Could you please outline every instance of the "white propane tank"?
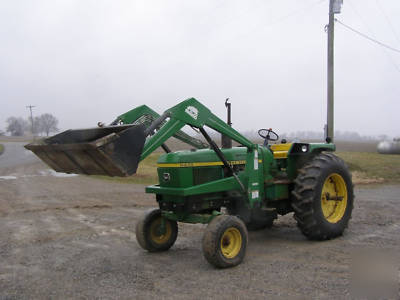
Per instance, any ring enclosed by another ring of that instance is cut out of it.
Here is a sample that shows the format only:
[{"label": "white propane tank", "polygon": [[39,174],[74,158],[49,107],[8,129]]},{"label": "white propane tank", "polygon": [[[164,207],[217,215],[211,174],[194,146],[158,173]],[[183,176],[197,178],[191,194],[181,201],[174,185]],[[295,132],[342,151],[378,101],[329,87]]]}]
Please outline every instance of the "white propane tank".
[{"label": "white propane tank", "polygon": [[383,141],[378,144],[377,149],[378,153],[383,154],[400,154],[400,138],[396,138],[392,140],[394,141]]}]

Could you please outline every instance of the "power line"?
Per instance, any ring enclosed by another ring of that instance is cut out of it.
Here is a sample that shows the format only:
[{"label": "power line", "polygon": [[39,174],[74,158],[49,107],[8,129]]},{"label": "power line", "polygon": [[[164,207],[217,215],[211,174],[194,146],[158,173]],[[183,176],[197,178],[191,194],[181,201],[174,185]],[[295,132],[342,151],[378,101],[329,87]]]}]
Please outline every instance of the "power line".
[{"label": "power line", "polygon": [[381,46],[393,51],[400,53],[400,49],[397,49],[393,47],[383,43],[373,38],[372,38],[365,34],[345,24],[339,20],[337,19],[334,20],[346,28],[363,37]]},{"label": "power line", "polygon": [[364,18],[363,15],[360,14],[356,8],[352,3],[350,0],[348,0],[345,2],[349,4],[351,8],[358,17],[361,20],[365,27],[368,31],[369,34],[372,34],[373,32],[373,31],[369,25]]},{"label": "power line", "polygon": [[[256,31],[266,29],[264,28],[273,27],[278,24],[286,21],[286,20],[298,15],[305,13],[309,10],[329,0],[309,0],[309,2],[307,5],[303,5],[301,8],[292,10],[286,14],[279,17],[266,24],[256,24],[250,29],[245,32],[241,33],[228,37],[224,37],[218,41],[225,43],[223,44],[225,45],[230,42],[243,40],[247,36]],[[221,27],[235,20],[239,17],[245,16],[252,11],[248,9],[242,13],[230,18],[226,21],[218,25]],[[213,50],[214,54],[219,51],[226,51],[226,47],[213,47],[208,44],[206,47],[207,52]],[[262,0],[256,7],[261,7],[266,0]],[[165,68],[170,68],[170,65],[165,65],[164,64]],[[175,64],[183,62],[181,60]]]},{"label": "power line", "polygon": [[[285,21],[285,20],[302,13],[315,6],[327,1],[328,0],[310,0],[311,3],[304,5],[299,9],[295,9],[286,14],[279,17],[266,24],[257,24],[247,31],[233,36],[232,36],[224,41],[228,42],[241,39],[250,34],[260,29],[263,29],[267,27],[270,27]],[[250,6],[245,10],[241,13],[235,16],[232,16],[223,22],[219,24],[220,28],[234,21],[244,17],[251,13],[255,9],[259,8],[262,9],[262,7],[265,3],[265,0],[262,0],[258,5],[251,7]]]},{"label": "power line", "polygon": [[243,33],[232,37],[228,40],[227,41],[239,40],[245,37],[256,31],[261,29],[262,30],[269,27],[272,27],[289,19],[292,17],[299,15],[314,7],[327,1],[328,0],[315,0],[313,1],[307,5],[305,5],[298,9],[295,9],[286,14],[279,17],[266,24],[259,24],[255,26],[246,32]]},{"label": "power line", "polygon": [[400,45],[400,39],[398,34],[389,18],[382,6],[380,2],[377,0],[376,1],[376,3],[389,26],[392,32],[396,39],[399,43]]},{"label": "power line", "polygon": [[[367,30],[368,32],[368,33],[373,35],[373,31],[369,25],[369,24],[364,18],[358,11],[354,5],[353,6],[352,1],[348,0],[347,0],[347,2],[350,6],[350,7],[362,22]],[[396,71],[398,71],[400,74],[400,68],[397,64],[397,63],[389,52],[387,48],[381,47],[381,48],[383,52],[386,56],[389,62],[392,64]]]},{"label": "power line", "polygon": [[310,8],[318,5],[324,2],[326,2],[326,0],[321,0],[317,1],[314,1],[314,2],[307,5],[302,8],[295,10],[292,11],[288,14],[281,17],[277,19],[273,22],[269,24],[265,25],[265,27],[274,25],[286,20],[287,19],[302,13],[306,11]]}]

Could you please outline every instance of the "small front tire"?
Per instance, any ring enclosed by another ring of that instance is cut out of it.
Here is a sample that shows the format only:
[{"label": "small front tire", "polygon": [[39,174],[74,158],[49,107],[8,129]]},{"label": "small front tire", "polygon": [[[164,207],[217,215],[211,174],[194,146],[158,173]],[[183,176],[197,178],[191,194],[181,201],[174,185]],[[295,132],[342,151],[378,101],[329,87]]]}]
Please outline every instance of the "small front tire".
[{"label": "small front tire", "polygon": [[225,215],[221,215],[214,218],[208,225],[204,234],[202,243],[203,247],[203,254],[209,263],[219,268],[226,268],[235,266],[241,263],[245,256],[248,239],[248,233],[245,224],[238,218],[234,216]]},{"label": "small front tire", "polygon": [[177,238],[178,233],[178,229],[177,222],[162,217],[161,210],[159,209],[152,209],[144,214],[138,222],[136,226],[136,237],[139,244],[142,248],[151,252],[167,251],[175,242]]}]

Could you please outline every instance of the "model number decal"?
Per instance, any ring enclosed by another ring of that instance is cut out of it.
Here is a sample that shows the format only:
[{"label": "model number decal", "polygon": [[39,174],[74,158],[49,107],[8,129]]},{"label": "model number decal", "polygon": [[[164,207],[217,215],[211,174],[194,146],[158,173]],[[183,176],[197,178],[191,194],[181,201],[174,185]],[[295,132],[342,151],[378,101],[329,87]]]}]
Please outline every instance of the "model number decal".
[{"label": "model number decal", "polygon": [[194,119],[197,120],[198,116],[198,109],[193,106],[188,106],[185,110],[186,113]]}]

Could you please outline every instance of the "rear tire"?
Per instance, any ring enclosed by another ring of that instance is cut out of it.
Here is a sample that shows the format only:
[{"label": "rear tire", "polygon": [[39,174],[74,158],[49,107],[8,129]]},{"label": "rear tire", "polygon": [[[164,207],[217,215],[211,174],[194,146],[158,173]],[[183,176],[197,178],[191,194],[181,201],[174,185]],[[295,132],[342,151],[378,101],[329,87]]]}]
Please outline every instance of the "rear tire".
[{"label": "rear tire", "polygon": [[293,196],[292,205],[294,212],[294,217],[302,233],[308,238],[312,240],[327,240],[342,235],[351,217],[354,199],[353,187],[350,173],[344,161],[338,157],[331,153],[324,153],[316,156],[301,169],[295,181],[295,187],[292,193]]},{"label": "rear tire", "polygon": [[[161,210],[159,209],[152,209],[145,213],[142,217],[138,222],[136,226],[136,237],[139,244],[142,248],[151,252],[165,251],[169,249],[175,242],[177,238],[178,233],[178,229],[177,222],[162,217]],[[163,233],[161,225],[163,220],[165,221],[165,229]]]},{"label": "rear tire", "polygon": [[202,242],[203,248],[203,254],[209,263],[219,268],[226,268],[235,266],[241,263],[245,256],[248,239],[248,233],[245,224],[238,218],[234,216],[225,215],[221,215],[214,218],[208,225],[205,231]]}]

